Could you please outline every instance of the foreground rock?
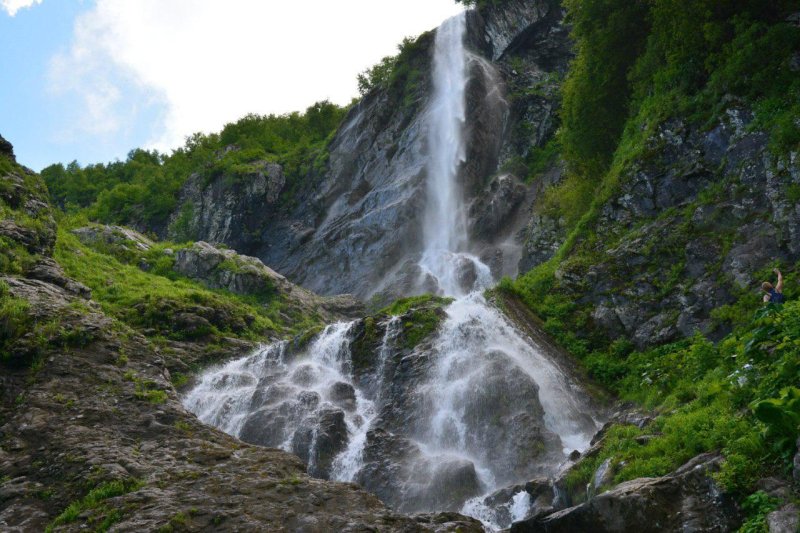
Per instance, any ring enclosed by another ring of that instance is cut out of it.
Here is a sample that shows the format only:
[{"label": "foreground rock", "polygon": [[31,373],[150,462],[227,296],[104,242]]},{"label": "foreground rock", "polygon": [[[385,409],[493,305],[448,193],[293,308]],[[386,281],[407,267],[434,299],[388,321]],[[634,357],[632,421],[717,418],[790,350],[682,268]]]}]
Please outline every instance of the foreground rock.
[{"label": "foreground rock", "polygon": [[[0,178],[0,205],[6,215],[3,227],[20,229],[3,233],[6,245],[0,252],[0,303],[4,311],[0,345],[0,531],[45,531],[50,525],[61,531],[97,530],[146,531],[198,530],[323,532],[334,531],[483,531],[478,522],[452,513],[407,518],[389,510],[376,498],[354,485],[311,479],[299,457],[281,451],[246,444],[203,424],[184,409],[171,382],[168,361],[181,360],[182,352],[160,343],[156,345],[142,335],[103,313],[81,285],[67,278],[51,256],[56,228],[47,203],[40,201],[44,188],[39,176],[18,167]],[[0,157],[12,152],[0,141]],[[202,340],[197,340],[190,349],[202,351]]]},{"label": "foreground rock", "polygon": [[309,478],[300,459],[284,452],[247,445],[202,424],[182,408],[160,355],[144,338],[123,328],[101,313],[72,306],[75,296],[50,283],[14,278],[3,278],[13,296],[32,302],[40,319],[59,319],[65,331],[82,333],[51,341],[36,353],[42,362],[36,371],[4,369],[0,463],[0,476],[3,480],[0,502],[0,529],[7,531],[44,530],[69,504],[80,500],[91,488],[118,481],[127,491],[86,510],[63,525],[70,530],[108,521],[121,530],[154,530],[174,523],[193,529],[218,528],[232,530],[317,531],[380,529],[388,531],[481,531],[477,523],[462,517],[430,517],[417,520],[390,513],[376,498],[351,485],[326,482]]},{"label": "foreground rock", "polygon": [[703,454],[693,459],[671,474],[658,478],[641,478],[622,483],[582,504],[541,517],[536,517],[511,525],[512,533],[543,532],[550,533],[584,531],[605,532],[718,531],[734,531],[741,523],[740,514],[733,499],[721,491],[710,475],[718,470],[723,458],[716,454]]}]

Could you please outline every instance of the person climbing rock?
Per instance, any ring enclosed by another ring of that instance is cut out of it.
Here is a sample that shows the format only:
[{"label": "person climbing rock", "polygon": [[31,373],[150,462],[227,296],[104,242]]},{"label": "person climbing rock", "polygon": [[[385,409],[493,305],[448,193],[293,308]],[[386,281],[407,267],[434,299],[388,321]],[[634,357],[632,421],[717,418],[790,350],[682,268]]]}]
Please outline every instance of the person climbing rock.
[{"label": "person climbing rock", "polygon": [[781,272],[777,269],[772,270],[777,276],[777,283],[774,287],[771,283],[766,281],[762,283],[762,290],[766,293],[763,298],[763,303],[783,303],[785,298],[782,292],[783,286],[783,278]]}]

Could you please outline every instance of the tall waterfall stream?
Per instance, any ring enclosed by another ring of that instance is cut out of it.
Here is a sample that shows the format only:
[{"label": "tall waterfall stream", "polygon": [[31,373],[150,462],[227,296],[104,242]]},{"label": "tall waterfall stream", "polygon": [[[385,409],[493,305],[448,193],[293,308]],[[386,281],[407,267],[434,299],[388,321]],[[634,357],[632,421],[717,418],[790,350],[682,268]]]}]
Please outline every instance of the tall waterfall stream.
[{"label": "tall waterfall stream", "polygon": [[498,489],[526,481],[534,476],[553,474],[572,450],[584,451],[599,424],[585,393],[549,355],[549,350],[519,331],[504,315],[485,300],[482,292],[494,283],[490,269],[470,252],[465,209],[458,181],[460,167],[465,158],[464,134],[468,52],[464,46],[465,18],[463,14],[446,21],[437,32],[434,56],[434,91],[429,110],[428,201],[425,216],[420,270],[435,281],[442,295],[454,298],[434,339],[409,355],[397,342],[403,324],[394,316],[377,325],[383,337],[368,369],[356,368],[352,348],[359,321],[329,325],[303,348],[284,341],[264,347],[246,357],[206,371],[185,398],[185,406],[204,421],[246,441],[280,448],[298,454],[308,465],[310,474],[337,480],[359,482],[396,509],[407,512],[454,510],[480,518],[489,529],[499,529],[525,517],[531,501],[521,489],[499,508],[487,504],[484,497]]}]

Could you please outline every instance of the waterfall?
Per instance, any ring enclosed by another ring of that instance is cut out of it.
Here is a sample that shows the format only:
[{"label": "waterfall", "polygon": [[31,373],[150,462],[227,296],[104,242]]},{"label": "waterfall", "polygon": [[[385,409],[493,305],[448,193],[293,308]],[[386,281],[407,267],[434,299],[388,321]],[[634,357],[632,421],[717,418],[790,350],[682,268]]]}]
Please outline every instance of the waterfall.
[{"label": "waterfall", "polygon": [[[432,281],[439,293],[456,298],[444,310],[445,315],[437,333],[413,350],[397,342],[406,326],[399,317],[389,317],[369,326],[384,331],[378,348],[370,354],[368,364],[353,361],[353,343],[365,330],[367,321],[330,324],[302,349],[283,341],[255,351],[252,355],[206,371],[183,401],[200,419],[246,441],[280,448],[297,454],[308,464],[311,475],[360,483],[397,509],[405,512],[455,510],[480,518],[491,530],[510,526],[511,521],[524,518],[531,504],[529,494],[518,491],[506,502],[487,503],[486,496],[500,488],[554,472],[572,450],[584,450],[599,424],[585,393],[553,359],[549,349],[520,332],[506,316],[486,300],[482,292],[495,282],[490,269],[471,248],[467,230],[467,213],[459,177],[465,158],[466,91],[470,56],[464,45],[466,19],[463,13],[443,23],[436,35],[433,63],[434,91],[428,106],[427,200],[419,265],[426,282]],[[492,65],[477,61],[484,71]]]},{"label": "waterfall", "polygon": [[464,131],[466,117],[467,53],[463,43],[467,17],[462,13],[444,22],[437,30],[433,63],[433,78],[434,92],[428,113],[429,131],[428,140],[429,152],[427,164],[427,201],[423,229],[424,249],[420,265],[422,272],[435,280],[441,292],[446,295],[461,296],[475,289],[487,288],[492,282],[490,269],[465,250],[468,245],[466,215],[458,174],[466,154]]},{"label": "waterfall", "polygon": [[[348,430],[351,435],[348,445],[345,451],[336,457],[333,464],[330,478],[341,481],[353,481],[363,465],[363,454],[367,439],[367,433],[371,428],[377,413],[370,405],[370,409],[363,409],[360,413],[360,426],[348,426]],[[378,359],[375,372],[378,379],[382,380],[387,359],[393,342],[400,331],[399,318],[395,316],[390,318],[386,324],[386,328],[378,354]],[[382,399],[379,391],[375,399],[376,404]]]}]

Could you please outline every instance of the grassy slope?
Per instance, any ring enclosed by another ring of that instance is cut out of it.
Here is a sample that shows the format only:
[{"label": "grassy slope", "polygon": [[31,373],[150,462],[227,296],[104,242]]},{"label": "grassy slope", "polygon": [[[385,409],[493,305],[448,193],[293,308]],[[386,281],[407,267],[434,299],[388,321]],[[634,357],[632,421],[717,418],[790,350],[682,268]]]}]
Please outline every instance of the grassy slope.
[{"label": "grassy slope", "polygon": [[[249,340],[261,340],[295,334],[318,324],[319,318],[292,313],[283,296],[276,292],[261,295],[243,296],[220,289],[209,289],[194,281],[177,274],[172,270],[174,257],[165,253],[165,249],[178,250],[184,245],[162,242],[145,252],[132,251],[128,254],[94,249],[83,244],[68,229],[81,225],[82,219],[66,217],[60,221],[55,257],[69,276],[92,288],[93,299],[99,302],[106,313],[134,327],[145,331],[150,335],[179,340],[203,337],[209,342],[224,335]],[[210,321],[210,328],[193,331],[183,330],[175,319],[179,313],[195,313]],[[148,272],[138,267],[141,263],[149,264]]]}]

